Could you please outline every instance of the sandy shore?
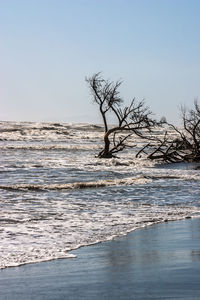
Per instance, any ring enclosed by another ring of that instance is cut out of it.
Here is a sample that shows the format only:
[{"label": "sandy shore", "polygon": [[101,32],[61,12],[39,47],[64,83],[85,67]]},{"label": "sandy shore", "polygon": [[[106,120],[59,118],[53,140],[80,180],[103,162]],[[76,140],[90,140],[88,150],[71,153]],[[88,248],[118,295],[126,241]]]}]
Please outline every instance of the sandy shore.
[{"label": "sandy shore", "polygon": [[74,259],[57,260],[49,262],[27,265],[19,267],[0,270],[0,299],[25,299],[71,299],[170,299],[200,299],[200,219],[190,219],[186,220],[173,222],[156,225],[143,229],[132,232],[128,236],[115,239],[115,240],[79,249],[72,252],[78,256]]}]

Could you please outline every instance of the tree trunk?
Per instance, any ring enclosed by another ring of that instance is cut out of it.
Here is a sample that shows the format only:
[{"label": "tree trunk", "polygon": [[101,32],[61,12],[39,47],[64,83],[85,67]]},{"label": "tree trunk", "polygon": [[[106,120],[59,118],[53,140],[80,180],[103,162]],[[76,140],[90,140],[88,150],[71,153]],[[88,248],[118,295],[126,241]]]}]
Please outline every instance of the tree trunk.
[{"label": "tree trunk", "polygon": [[106,132],[104,136],[104,148],[98,155],[99,158],[112,158],[113,156],[111,152],[110,151],[110,143],[109,136],[109,132]]}]

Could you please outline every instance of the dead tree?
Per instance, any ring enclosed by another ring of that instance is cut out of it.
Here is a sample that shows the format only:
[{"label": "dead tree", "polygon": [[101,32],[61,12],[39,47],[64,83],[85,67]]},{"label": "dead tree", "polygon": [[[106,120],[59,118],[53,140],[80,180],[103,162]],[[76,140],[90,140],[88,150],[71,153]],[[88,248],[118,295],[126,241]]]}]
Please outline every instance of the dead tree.
[{"label": "dead tree", "polygon": [[196,100],[194,102],[194,108],[190,109],[183,107],[181,109],[182,129],[178,129],[175,125],[165,123],[168,127],[168,131],[166,131],[162,139],[157,137],[157,142],[153,144],[147,146],[142,152],[146,154],[149,159],[156,160],[161,160],[167,162],[200,162],[200,107]]},{"label": "dead tree", "polygon": [[[144,101],[136,102],[135,97],[131,102],[129,106],[123,106],[123,100],[120,96],[119,92],[119,88],[122,82],[121,81],[113,82],[106,80],[102,78],[101,73],[95,73],[91,78],[86,78],[86,82],[88,83],[94,103],[98,105],[103,120],[104,126],[104,148],[99,152],[98,157],[103,158],[110,158],[114,157],[116,153],[123,150],[128,147],[132,147],[129,142],[133,135],[139,136],[139,137],[144,139],[148,137],[147,136],[158,123],[151,118],[151,111],[145,106]],[[113,126],[109,126],[107,117],[109,112],[110,113],[115,116],[117,125]]]}]

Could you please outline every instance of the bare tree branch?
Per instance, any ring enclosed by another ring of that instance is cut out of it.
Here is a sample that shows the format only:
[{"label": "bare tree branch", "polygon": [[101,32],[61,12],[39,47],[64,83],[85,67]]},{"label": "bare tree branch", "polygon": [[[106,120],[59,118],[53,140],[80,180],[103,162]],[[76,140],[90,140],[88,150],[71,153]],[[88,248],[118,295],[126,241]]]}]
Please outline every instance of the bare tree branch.
[{"label": "bare tree branch", "polygon": [[[156,160],[162,160],[168,162],[181,162],[186,161],[191,162],[200,161],[200,108],[197,102],[198,101],[194,101],[194,109],[187,109],[182,106],[181,109],[181,116],[183,125],[183,129],[181,130],[171,124],[168,124],[170,131],[171,129],[171,134],[166,133],[163,139],[158,140],[154,147],[150,146],[149,148],[150,154],[148,154],[148,158]],[[176,136],[176,138],[172,138],[172,134]]]},{"label": "bare tree branch", "polygon": [[[122,107],[123,99],[120,97],[119,88],[122,82],[120,81],[115,82],[111,82],[102,78],[100,73],[96,73],[91,77],[86,79],[90,89],[93,100],[99,107],[100,112],[104,123],[104,149],[100,152],[98,156],[102,158],[110,158],[114,156],[114,153],[121,151],[130,146],[129,139],[135,135],[140,137],[144,139],[148,139],[146,132],[152,132],[153,128],[161,124],[157,121],[153,120],[151,116],[152,114],[148,107],[146,107],[144,101],[136,102],[134,97],[129,106]],[[108,112],[112,113],[116,118],[118,124],[116,126],[108,127],[107,114]]]}]

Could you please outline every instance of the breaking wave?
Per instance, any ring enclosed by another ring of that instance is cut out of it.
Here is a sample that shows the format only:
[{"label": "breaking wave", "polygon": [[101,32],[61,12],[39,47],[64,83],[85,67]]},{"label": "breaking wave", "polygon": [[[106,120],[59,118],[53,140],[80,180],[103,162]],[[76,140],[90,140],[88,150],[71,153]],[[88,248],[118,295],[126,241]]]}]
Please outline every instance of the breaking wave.
[{"label": "breaking wave", "polygon": [[52,150],[59,151],[72,151],[70,150],[77,151],[81,150],[85,151],[99,149],[99,146],[97,145],[85,145],[81,144],[83,145],[68,145],[70,146],[64,145],[10,145],[0,146],[0,150],[23,150],[42,151],[47,151]]},{"label": "breaking wave", "polygon": [[0,189],[11,190],[35,190],[39,191],[48,190],[59,190],[74,189],[78,189],[99,188],[109,186],[124,186],[136,184],[145,184],[153,181],[154,180],[164,180],[168,179],[170,180],[174,179],[179,180],[184,180],[189,181],[187,180],[196,181],[200,181],[200,176],[194,175],[180,175],[182,174],[176,175],[165,175],[159,174],[161,175],[143,176],[132,177],[120,179],[101,180],[97,181],[93,181],[77,182],[61,184],[26,184],[4,185],[0,185]]}]

